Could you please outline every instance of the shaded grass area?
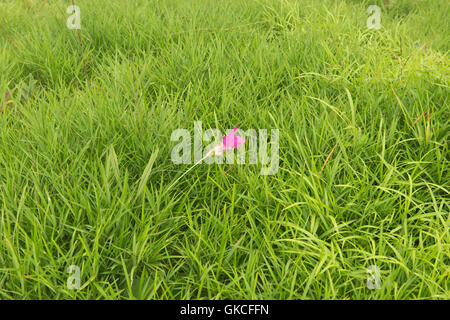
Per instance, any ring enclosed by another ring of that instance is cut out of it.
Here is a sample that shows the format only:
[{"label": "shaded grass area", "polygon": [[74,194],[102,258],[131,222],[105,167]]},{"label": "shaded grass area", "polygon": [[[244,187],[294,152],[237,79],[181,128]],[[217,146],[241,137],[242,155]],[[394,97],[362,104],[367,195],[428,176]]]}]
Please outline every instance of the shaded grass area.
[{"label": "shaded grass area", "polygon": [[[449,3],[445,0],[419,1],[360,1],[266,0],[74,1],[81,9],[81,33],[91,90],[87,87],[77,33],[66,28],[67,8],[72,1],[0,1],[0,298],[5,299],[120,299],[137,298],[170,299],[449,299],[449,107]],[[170,155],[175,143],[170,141],[172,131],[181,127],[193,131],[194,121],[202,120],[204,128],[280,129],[280,169],[276,175],[260,176],[260,165],[199,165],[168,191],[167,187],[191,166],[173,164]],[[366,8],[377,3],[381,8],[381,30],[368,30]],[[72,291],[66,286],[68,265],[81,267],[81,289]],[[368,290],[366,269],[373,264],[381,269],[381,289]]]}]

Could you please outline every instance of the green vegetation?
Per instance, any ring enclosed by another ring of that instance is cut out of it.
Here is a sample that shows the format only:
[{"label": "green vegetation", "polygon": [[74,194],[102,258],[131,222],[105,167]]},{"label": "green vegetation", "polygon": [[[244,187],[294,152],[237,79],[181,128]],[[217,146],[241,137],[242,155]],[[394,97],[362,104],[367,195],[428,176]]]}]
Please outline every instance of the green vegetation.
[{"label": "green vegetation", "polygon": [[[332,0],[110,0],[75,0],[81,11],[81,37],[87,71],[85,75],[78,33],[66,27],[68,1],[7,0],[0,3],[0,299],[419,299],[450,299],[449,170],[449,22],[449,0],[382,1]],[[280,129],[280,166],[277,175],[259,175],[260,165],[198,165],[169,189],[167,187],[192,166],[172,164],[170,134],[179,127],[193,131],[193,121],[202,121],[204,129],[217,128],[224,132],[230,128]],[[381,7],[381,30],[367,29],[367,9],[372,3]],[[368,290],[366,268],[374,264],[381,270],[380,290]],[[78,291],[67,288],[68,266],[81,267],[81,286]]]}]

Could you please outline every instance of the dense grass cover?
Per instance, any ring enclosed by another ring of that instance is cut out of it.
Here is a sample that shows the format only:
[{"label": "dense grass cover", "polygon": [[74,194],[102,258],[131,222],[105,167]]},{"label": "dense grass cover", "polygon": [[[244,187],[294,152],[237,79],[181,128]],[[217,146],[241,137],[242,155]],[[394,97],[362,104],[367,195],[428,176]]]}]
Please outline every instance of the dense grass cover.
[{"label": "dense grass cover", "polygon": [[[168,299],[450,299],[449,195],[449,9],[449,0],[391,0],[387,6],[383,0],[158,0],[75,0],[81,11],[81,47],[77,31],[66,28],[66,9],[73,1],[2,0],[0,6],[0,299],[120,299],[139,298]],[[273,175],[259,175],[260,165],[201,164],[167,188],[192,165],[175,165],[171,160],[171,133],[181,127],[193,132],[194,120],[209,128],[280,129],[279,171]],[[372,3],[381,7],[381,30],[367,29],[367,9]],[[370,290],[366,284],[370,265],[376,265],[381,273],[381,289]],[[81,287],[76,291],[67,287],[69,265],[81,268]]]}]

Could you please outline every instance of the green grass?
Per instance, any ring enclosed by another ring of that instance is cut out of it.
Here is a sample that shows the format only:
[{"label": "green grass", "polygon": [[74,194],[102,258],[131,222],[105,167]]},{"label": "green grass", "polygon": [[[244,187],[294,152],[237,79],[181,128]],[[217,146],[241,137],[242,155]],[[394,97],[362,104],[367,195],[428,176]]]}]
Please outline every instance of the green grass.
[{"label": "green grass", "polygon": [[[255,0],[125,1],[75,0],[81,11],[81,33],[91,90],[87,87],[77,32],[66,27],[68,1],[0,0],[0,122],[0,299],[130,299],[450,299],[449,170],[449,44],[449,0],[392,0],[389,8],[380,0]],[[198,165],[168,190],[168,186],[192,166],[172,164],[170,153],[176,143],[169,140],[173,130],[183,128],[193,131],[194,121],[202,121],[204,128],[280,129],[280,169],[276,175],[260,176],[258,165]],[[381,7],[381,30],[366,29],[367,7],[374,3]],[[369,290],[366,285],[368,266],[377,265],[381,271],[381,289]],[[72,291],[66,286],[69,265],[81,267],[81,289]],[[4,96],[9,90],[11,94],[6,106]]]}]

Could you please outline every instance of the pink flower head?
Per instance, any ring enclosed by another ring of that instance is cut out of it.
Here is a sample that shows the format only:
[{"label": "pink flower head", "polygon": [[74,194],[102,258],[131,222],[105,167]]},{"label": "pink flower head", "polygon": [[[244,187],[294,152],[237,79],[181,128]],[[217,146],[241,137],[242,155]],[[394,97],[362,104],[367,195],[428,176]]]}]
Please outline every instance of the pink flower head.
[{"label": "pink flower head", "polygon": [[239,136],[235,136],[234,134],[238,128],[238,126],[236,126],[228,135],[223,137],[223,142],[224,150],[229,150],[233,148],[238,148],[241,144],[245,142],[247,140],[244,138]]},{"label": "pink flower head", "polygon": [[228,135],[223,137],[222,144],[217,146],[213,149],[210,152],[211,155],[215,155],[222,156],[223,152],[226,151],[230,150],[233,148],[237,148],[243,143],[247,140],[244,138],[239,136],[235,136],[234,134],[238,128],[238,126],[236,126]]}]

